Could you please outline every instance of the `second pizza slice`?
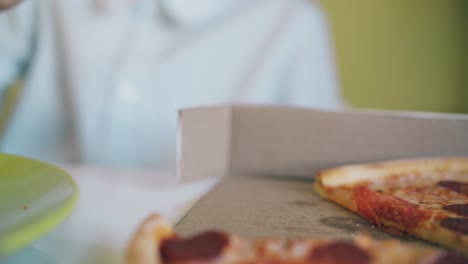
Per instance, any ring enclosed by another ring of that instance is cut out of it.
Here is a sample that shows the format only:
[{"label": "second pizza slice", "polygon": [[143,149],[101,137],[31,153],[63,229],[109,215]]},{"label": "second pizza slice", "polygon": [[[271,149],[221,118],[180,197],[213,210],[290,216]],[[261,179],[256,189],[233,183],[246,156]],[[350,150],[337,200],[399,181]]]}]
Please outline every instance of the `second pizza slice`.
[{"label": "second pizza slice", "polygon": [[468,158],[406,160],[385,162],[376,164],[365,164],[345,166],[323,171],[317,175],[314,186],[320,195],[360,215],[376,225],[388,231],[406,233],[462,252],[468,256]]}]

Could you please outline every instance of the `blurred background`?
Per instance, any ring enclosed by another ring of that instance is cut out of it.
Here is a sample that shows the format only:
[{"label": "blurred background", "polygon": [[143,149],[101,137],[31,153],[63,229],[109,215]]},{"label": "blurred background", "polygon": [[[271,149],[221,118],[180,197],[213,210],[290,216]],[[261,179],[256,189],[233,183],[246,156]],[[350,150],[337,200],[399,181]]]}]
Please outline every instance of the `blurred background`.
[{"label": "blurred background", "polygon": [[353,105],[362,107],[427,111],[468,113],[468,1],[460,0],[441,1],[437,0],[387,0],[383,1],[363,0],[346,1],[336,0],[321,0],[321,4],[327,12],[336,51],[340,81],[345,98]]},{"label": "blurred background", "polygon": [[[4,91],[0,112],[1,151],[61,163],[82,163],[103,166],[149,166],[171,168],[176,167],[177,111],[182,108],[229,103],[277,104],[328,109],[334,109],[349,105],[358,108],[459,113],[468,113],[468,0],[353,0],[205,0],[201,1],[177,0],[29,0],[0,13],[0,91]],[[347,103],[343,105],[341,93]]]}]

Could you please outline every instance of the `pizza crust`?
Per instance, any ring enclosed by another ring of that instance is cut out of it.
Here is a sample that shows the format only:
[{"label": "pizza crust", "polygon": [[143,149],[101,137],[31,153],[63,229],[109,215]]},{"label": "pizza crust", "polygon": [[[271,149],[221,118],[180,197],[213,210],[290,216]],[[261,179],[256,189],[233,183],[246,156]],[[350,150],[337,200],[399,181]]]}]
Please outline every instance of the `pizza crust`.
[{"label": "pizza crust", "polygon": [[316,175],[315,185],[317,188],[332,187],[336,187],[344,185],[352,185],[356,183],[371,180],[382,179],[397,174],[406,174],[414,172],[446,171],[453,172],[468,172],[468,158],[458,157],[454,157],[450,158],[413,159],[386,161],[388,162],[371,163],[343,166],[327,170],[321,171]]},{"label": "pizza crust", "polygon": [[142,224],[139,227],[132,239],[129,245],[126,256],[126,263],[131,264],[161,264],[163,263],[157,249],[159,248],[160,244],[164,239],[172,237],[175,235],[170,224],[162,217],[157,214],[152,214],[144,220]]}]

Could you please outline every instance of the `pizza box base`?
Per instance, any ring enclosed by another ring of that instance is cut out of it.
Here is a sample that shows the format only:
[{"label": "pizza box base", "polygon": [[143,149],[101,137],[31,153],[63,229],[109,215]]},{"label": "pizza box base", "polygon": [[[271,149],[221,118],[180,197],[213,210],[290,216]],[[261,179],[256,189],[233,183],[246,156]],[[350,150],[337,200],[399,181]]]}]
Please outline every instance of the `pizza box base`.
[{"label": "pizza box base", "polygon": [[[341,207],[321,198],[313,189],[311,179],[284,177],[270,177],[238,176],[224,179],[215,188],[199,201],[177,225],[175,229],[180,235],[187,236],[209,230],[221,230],[245,237],[287,237],[291,238],[300,237],[316,237],[349,239],[358,234],[367,234],[377,239],[387,239],[393,237],[382,231],[359,216]],[[426,243],[419,240],[405,236],[398,239],[420,243]]]},{"label": "pizza box base", "polygon": [[312,188],[313,178],[317,171],[332,167],[353,163],[372,162],[392,159],[455,156],[468,156],[468,115],[374,111],[328,111],[280,106],[254,105],[226,105],[181,110],[179,117],[180,130],[179,139],[179,160],[178,177],[180,181],[192,181],[205,178],[224,177],[216,187],[196,204],[175,228],[184,236],[206,230],[220,229],[247,237],[325,237],[348,238],[359,233],[367,233],[377,238],[389,238],[390,236],[382,232],[357,215],[319,197]]}]

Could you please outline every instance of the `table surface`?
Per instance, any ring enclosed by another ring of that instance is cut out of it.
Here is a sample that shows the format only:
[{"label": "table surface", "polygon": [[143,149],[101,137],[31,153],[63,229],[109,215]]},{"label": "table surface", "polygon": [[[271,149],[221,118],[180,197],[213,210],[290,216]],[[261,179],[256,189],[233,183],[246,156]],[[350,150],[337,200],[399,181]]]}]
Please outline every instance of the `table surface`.
[{"label": "table surface", "polygon": [[218,179],[210,179],[187,184],[177,184],[175,178],[175,173],[150,169],[132,170],[96,168],[76,166],[60,166],[72,175],[79,187],[80,191],[77,205],[71,216],[55,229],[35,242],[29,247],[8,258],[6,264],[32,263],[47,264],[122,263],[126,245],[135,229],[144,218],[151,213],[158,212],[175,223],[185,214],[198,199],[215,185]]}]

